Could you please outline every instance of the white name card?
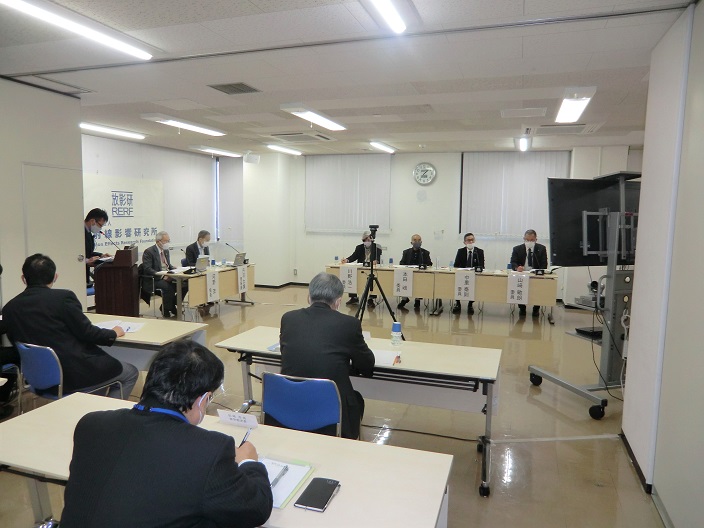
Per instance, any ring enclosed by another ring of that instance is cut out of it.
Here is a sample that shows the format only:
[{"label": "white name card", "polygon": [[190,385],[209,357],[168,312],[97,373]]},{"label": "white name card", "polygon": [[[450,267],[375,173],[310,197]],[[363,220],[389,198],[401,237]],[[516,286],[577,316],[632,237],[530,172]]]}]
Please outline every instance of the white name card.
[{"label": "white name card", "polygon": [[207,302],[215,302],[220,300],[219,287],[219,272],[206,272],[207,296]]},{"label": "white name card", "polygon": [[413,270],[409,268],[402,268],[394,268],[394,291],[392,295],[406,297],[413,297]]},{"label": "white name card", "polygon": [[239,293],[246,293],[248,289],[247,266],[238,266],[237,269],[238,285]]},{"label": "white name card", "polygon": [[529,273],[510,272],[508,276],[507,289],[507,303],[512,304],[527,304],[527,301],[529,293]]},{"label": "white name card", "polygon": [[249,414],[217,409],[221,424],[222,423],[241,427],[252,428],[256,428],[258,424],[256,416]]},{"label": "white name card", "polygon": [[353,265],[340,265],[340,273],[339,277],[343,284],[345,293],[350,293],[357,294],[357,266]]},{"label": "white name card", "polygon": [[474,271],[465,270],[455,271],[455,281],[454,300],[467,301],[471,301],[475,300],[475,275]]}]

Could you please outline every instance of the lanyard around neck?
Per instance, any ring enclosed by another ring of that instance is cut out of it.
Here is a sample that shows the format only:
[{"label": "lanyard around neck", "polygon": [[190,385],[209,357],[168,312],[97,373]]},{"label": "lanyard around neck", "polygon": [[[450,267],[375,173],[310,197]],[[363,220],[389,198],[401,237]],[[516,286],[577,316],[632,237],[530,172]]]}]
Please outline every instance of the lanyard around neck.
[{"label": "lanyard around neck", "polygon": [[137,410],[157,413],[169,415],[174,416],[182,420],[187,423],[190,423],[187,418],[183,414],[176,411],[170,409],[158,408],[146,407],[140,404],[135,404],[133,408]]}]

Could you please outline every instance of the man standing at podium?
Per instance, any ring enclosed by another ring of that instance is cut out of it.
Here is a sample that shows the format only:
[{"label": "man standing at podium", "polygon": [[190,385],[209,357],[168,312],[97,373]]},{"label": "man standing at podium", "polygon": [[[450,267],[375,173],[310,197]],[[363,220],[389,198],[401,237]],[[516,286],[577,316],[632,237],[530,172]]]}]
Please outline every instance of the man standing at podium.
[{"label": "man standing at podium", "polygon": [[[524,235],[524,243],[513,248],[510,262],[513,270],[521,272],[536,269],[547,269],[548,265],[547,249],[544,245],[537,243],[537,234],[535,230],[529,228]],[[540,313],[540,306],[533,306],[532,317],[538,317]],[[526,305],[519,304],[519,315],[526,315]]]},{"label": "man standing at podium", "polygon": [[91,278],[90,267],[94,267],[99,258],[109,256],[108,254],[102,254],[95,251],[95,237],[103,228],[108,221],[108,215],[106,211],[97,207],[88,212],[84,220],[85,251],[84,255],[86,267],[86,283],[89,284],[92,282]]},{"label": "man standing at podium", "polygon": [[[162,296],[162,303],[161,310],[164,317],[168,319],[172,315],[177,316],[176,293],[176,285],[174,279],[165,275],[169,270],[174,269],[170,262],[170,236],[166,231],[160,231],[155,238],[156,244],[146,249],[143,254],[143,273],[147,276],[154,277],[154,289],[149,293],[153,294],[157,290],[161,290]],[[184,284],[182,293],[185,297],[187,290],[187,284]],[[151,288],[151,283],[147,285]]]}]

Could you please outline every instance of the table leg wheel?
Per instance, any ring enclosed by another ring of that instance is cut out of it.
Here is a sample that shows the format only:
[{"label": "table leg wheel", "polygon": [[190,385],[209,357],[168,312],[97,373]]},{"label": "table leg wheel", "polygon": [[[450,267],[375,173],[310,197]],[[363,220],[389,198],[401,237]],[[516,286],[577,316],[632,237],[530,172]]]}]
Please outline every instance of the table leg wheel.
[{"label": "table leg wheel", "polygon": [[605,413],[605,410],[603,406],[598,405],[594,405],[589,408],[589,413],[590,417],[596,420],[600,420],[604,417]]},{"label": "table leg wheel", "polygon": [[477,451],[478,453],[482,453],[484,451],[484,447],[482,443],[480,441],[477,445]]},{"label": "table leg wheel", "polygon": [[482,484],[479,488],[479,492],[480,496],[484,497],[488,497],[490,494],[490,487],[487,485]]},{"label": "table leg wheel", "polygon": [[529,378],[530,378],[530,382],[535,386],[539,386],[542,384],[543,378],[540,376],[536,374],[532,373],[530,373]]}]

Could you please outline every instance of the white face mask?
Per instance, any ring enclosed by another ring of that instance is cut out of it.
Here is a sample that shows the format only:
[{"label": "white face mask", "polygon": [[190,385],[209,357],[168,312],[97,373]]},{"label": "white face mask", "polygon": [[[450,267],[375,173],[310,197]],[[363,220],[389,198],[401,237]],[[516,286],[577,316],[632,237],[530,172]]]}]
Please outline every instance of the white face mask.
[{"label": "white face mask", "polygon": [[203,241],[201,245],[203,248],[204,246],[204,248],[209,246],[210,242],[208,241]]},{"label": "white face mask", "polygon": [[367,248],[371,247],[371,241],[365,241],[364,240],[363,245]]},{"label": "white face mask", "polygon": [[467,249],[472,250],[474,249],[474,243],[466,243],[465,245]]},{"label": "white face mask", "polygon": [[525,245],[528,251],[529,250],[533,250],[535,246],[535,241],[525,241]]},{"label": "white face mask", "polygon": [[99,224],[95,224],[90,227],[90,229],[91,233],[96,234],[98,234],[101,230],[101,226],[97,225]]}]

